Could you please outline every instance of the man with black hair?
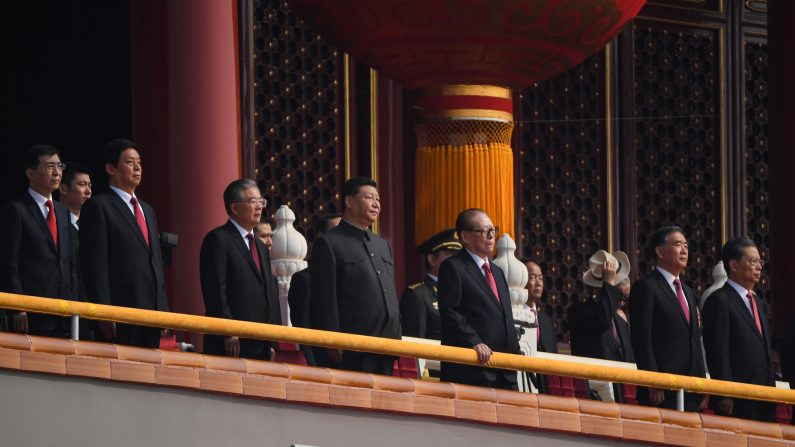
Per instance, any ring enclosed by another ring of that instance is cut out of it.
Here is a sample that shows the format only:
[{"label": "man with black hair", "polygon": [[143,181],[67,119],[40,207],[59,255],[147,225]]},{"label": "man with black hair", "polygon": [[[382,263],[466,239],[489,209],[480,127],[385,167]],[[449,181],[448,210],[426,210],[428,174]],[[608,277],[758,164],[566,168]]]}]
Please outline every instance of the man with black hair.
[{"label": "man with black hair", "polygon": [[[372,233],[368,228],[376,221],[381,209],[380,199],[375,180],[364,177],[355,177],[346,181],[342,188],[343,216],[339,226],[321,235],[313,244],[310,267],[311,283],[311,307],[312,327],[317,329],[396,339],[401,337],[400,315],[396,290],[394,264],[391,249],[387,241]],[[392,375],[395,357],[329,348],[327,352],[332,367],[342,369],[388,375]]]},{"label": "man with black hair", "polygon": [[[225,224],[210,231],[203,240],[200,253],[200,271],[201,287],[207,316],[212,317],[275,324],[281,324],[281,316],[278,290],[271,271],[269,250],[254,234],[253,230],[260,221],[260,217],[267,202],[262,196],[256,182],[250,179],[241,179],[230,182],[223,194],[223,200],[228,219]],[[210,334],[205,334],[204,339],[204,352],[209,354],[269,360],[273,358],[275,345],[271,342],[260,340]]]},{"label": "man with black hair", "polygon": [[[27,191],[5,205],[0,212],[0,290],[10,293],[71,300],[76,298],[76,287],[72,270],[75,255],[70,234],[69,210],[58,202],[53,201],[52,193],[60,187],[65,166],[61,161],[58,149],[48,145],[39,144],[28,148],[25,153],[24,165],[29,187]],[[16,332],[42,336],[65,337],[69,334],[66,318],[49,315],[10,311],[10,328]],[[0,327],[5,328],[6,324],[4,316]]]},{"label": "man with black hair", "polygon": [[266,246],[269,251],[273,244],[273,226],[269,220],[261,220],[254,228],[254,232],[256,237]]},{"label": "man with black hair", "polygon": [[[288,300],[290,315],[290,320],[293,326],[297,327],[312,328],[310,311],[311,285],[310,267],[295,273],[291,278]],[[314,347],[306,345],[300,345],[301,350],[308,365],[328,367],[329,363],[325,348]],[[318,236],[338,226],[342,217],[340,213],[330,213],[322,216],[315,221],[314,232]],[[307,261],[311,263],[311,258]]]},{"label": "man with black hair", "polygon": [[[456,219],[456,229],[464,249],[442,263],[439,275],[439,305],[442,328],[441,344],[474,349],[481,364],[486,364],[494,351],[515,354],[519,354],[520,350],[512,313],[510,294],[505,276],[501,269],[488,259],[492,256],[499,229],[495,227],[486,212],[482,209],[472,208],[461,212]],[[452,363],[441,362],[441,380],[479,386],[507,389],[517,388],[516,375],[514,371]]]},{"label": "man with black hair", "polygon": [[462,247],[454,228],[442,231],[432,236],[418,247],[419,251],[423,254],[426,273],[423,281],[409,286],[404,292],[401,298],[400,305],[401,321],[404,335],[414,337],[441,340],[441,325],[438,307],[437,288],[439,270],[443,261],[459,252]]},{"label": "man with black hair", "polygon": [[[650,243],[650,254],[656,262],[656,269],[637,281],[631,289],[630,298],[632,305],[630,316],[632,346],[638,369],[699,377],[706,377],[701,344],[701,333],[698,321],[697,301],[692,289],[681,281],[681,273],[685,270],[688,260],[688,244],[681,228],[676,226],[668,226],[659,229],[652,235]],[[676,409],[676,391],[639,387],[636,393],[640,404]],[[685,411],[698,411],[702,403],[702,396],[685,392]]]},{"label": "man with black hair", "polygon": [[79,220],[82,207],[92,194],[91,171],[85,166],[79,163],[72,161],[68,161],[63,174],[63,178],[60,187],[60,202],[68,208],[70,212],[70,223],[74,228],[79,230]]},{"label": "man with black hair", "polygon": [[[67,161],[60,188],[60,202],[70,210],[70,234],[75,254],[72,267],[73,280],[76,285],[76,299],[86,301],[86,294],[83,282],[79,259],[79,220],[82,207],[92,194],[91,170],[78,162]],[[95,323],[87,319],[80,319],[79,339],[84,340],[93,340]]]},{"label": "man with black hair", "polygon": [[[154,209],[136,196],[135,191],[142,179],[142,166],[138,146],[130,140],[116,139],[109,142],[102,151],[105,170],[109,177],[110,190],[89,199],[82,209],[80,223],[80,261],[88,299],[95,303],[161,311],[168,311],[168,306],[157,222]],[[99,336],[109,342],[143,347],[158,348],[160,339],[160,329],[105,321],[99,321]]]},{"label": "man with black hair", "polygon": [[[758,299],[752,288],[760,281],[763,262],[755,243],[748,238],[735,238],[725,243],[722,249],[722,259],[728,275],[726,284],[711,294],[705,301],[702,314],[704,343],[710,376],[714,379],[775,387],[775,373],[771,340],[770,314],[767,303]],[[775,423],[775,404],[759,401],[725,398],[714,396],[709,404],[718,414]]]}]

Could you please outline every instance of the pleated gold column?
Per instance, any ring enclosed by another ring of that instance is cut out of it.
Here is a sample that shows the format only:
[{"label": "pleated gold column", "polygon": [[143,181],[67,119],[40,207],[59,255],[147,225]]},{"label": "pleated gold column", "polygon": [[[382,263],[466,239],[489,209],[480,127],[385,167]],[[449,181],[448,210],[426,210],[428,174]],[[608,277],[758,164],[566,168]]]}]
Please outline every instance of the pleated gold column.
[{"label": "pleated gold column", "polygon": [[475,85],[451,85],[423,91],[415,103],[421,111],[421,120],[416,127],[418,146],[416,156],[416,185],[415,242],[419,244],[437,232],[454,226],[456,217],[461,210],[474,207],[483,208],[502,232],[514,236],[514,197],[513,154],[510,145],[513,123],[511,91],[503,87]]}]

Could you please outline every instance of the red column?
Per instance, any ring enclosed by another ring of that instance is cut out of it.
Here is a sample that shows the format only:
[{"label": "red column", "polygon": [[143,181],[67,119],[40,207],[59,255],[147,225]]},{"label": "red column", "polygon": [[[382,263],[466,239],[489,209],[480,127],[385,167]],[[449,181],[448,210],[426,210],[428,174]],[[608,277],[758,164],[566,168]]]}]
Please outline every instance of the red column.
[{"label": "red column", "polygon": [[[157,213],[161,230],[179,234],[179,244],[167,273],[170,308],[177,313],[204,314],[198,273],[200,244],[205,234],[226,220],[222,199],[222,191],[230,181],[240,176],[240,129],[238,63],[236,47],[237,24],[236,0],[137,0],[131,3],[133,138],[141,147],[145,170],[141,191],[142,198],[153,205]],[[192,333],[189,338],[195,344],[200,343],[200,337]]]},{"label": "red column", "polygon": [[795,61],[792,57],[792,21],[795,17],[795,2],[785,1],[768,2],[769,9],[768,18],[768,81],[769,131],[770,217],[770,240],[774,241],[770,249],[770,258],[771,293],[775,333],[781,333],[795,310],[795,300],[790,289],[792,269],[795,264],[795,209],[792,199],[795,188],[792,179],[792,172],[795,166],[795,85],[792,81],[795,77]]}]

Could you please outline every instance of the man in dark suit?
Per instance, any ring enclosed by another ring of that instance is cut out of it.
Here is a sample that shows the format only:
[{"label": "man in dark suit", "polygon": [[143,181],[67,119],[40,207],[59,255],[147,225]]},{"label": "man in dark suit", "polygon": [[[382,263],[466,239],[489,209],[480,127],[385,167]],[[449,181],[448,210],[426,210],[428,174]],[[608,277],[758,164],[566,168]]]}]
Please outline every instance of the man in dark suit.
[{"label": "man in dark suit", "polygon": [[414,337],[440,340],[441,336],[440,319],[438,307],[437,288],[439,270],[442,262],[446,259],[460,251],[462,247],[454,229],[450,228],[434,235],[420,245],[419,250],[424,256],[426,274],[423,281],[409,286],[404,292],[401,298],[400,305],[401,321],[404,335]]},{"label": "man in dark suit", "polygon": [[[397,339],[401,337],[400,317],[395,282],[394,263],[390,246],[386,241],[369,231],[369,226],[378,218],[381,208],[376,182],[370,178],[356,177],[346,181],[342,189],[344,208],[343,217],[339,226],[323,234],[314,242],[310,266],[311,284],[311,305],[312,327],[317,329]],[[394,358],[390,356],[328,348],[327,353],[332,367],[342,369],[388,375],[392,375]]]},{"label": "man in dark suit", "polygon": [[[494,351],[516,354],[520,353],[518,338],[514,324],[508,285],[502,270],[488,259],[493,252],[498,231],[485,211],[475,208],[462,211],[457,217],[456,228],[464,249],[442,263],[439,276],[439,305],[442,327],[442,345],[472,348],[476,353],[480,364],[486,364]],[[515,371],[441,362],[441,380],[479,386],[509,389],[517,388]]]},{"label": "man in dark suit", "polygon": [[[702,314],[705,350],[711,378],[716,379],[775,387],[775,380],[768,305],[757,298],[753,291],[754,286],[759,282],[763,263],[754,241],[744,238],[737,238],[729,241],[723,246],[722,253],[723,262],[728,274],[728,280],[724,286],[711,294],[705,301]],[[762,421],[775,422],[775,403],[740,399],[722,398],[715,395],[710,401],[717,414]]]},{"label": "man in dark suit", "polygon": [[[4,206],[0,213],[0,290],[11,293],[53,298],[75,299],[76,290],[72,270],[74,255],[70,233],[69,209],[52,199],[52,193],[60,187],[64,168],[56,148],[40,144],[27,149],[25,155],[25,171],[29,186],[27,191]],[[9,312],[11,329],[16,332],[55,337],[66,337],[69,333],[66,318],[49,315],[23,312]],[[5,317],[3,322],[0,326],[5,326]]]},{"label": "man in dark suit", "polygon": [[[106,171],[109,176],[110,190],[94,196],[86,202],[81,211],[80,228],[80,260],[86,292],[89,300],[95,303],[162,311],[168,311],[168,306],[157,222],[154,211],[150,206],[137,198],[135,190],[141,182],[142,174],[141,157],[135,144],[130,140],[117,139],[107,143],[102,152]],[[136,346],[155,348],[159,346],[160,329],[112,322],[99,321],[99,333],[105,341]]]},{"label": "man in dark suit", "polygon": [[589,269],[583,276],[583,283],[598,289],[597,293],[589,298],[572,303],[567,312],[570,330],[572,355],[634,363],[634,357],[628,331],[625,335],[618,329],[624,320],[616,313],[624,295],[616,285],[624,280],[629,272],[629,263],[626,255],[622,252],[608,253],[601,249],[589,259]]},{"label": "man in dark suit", "polygon": [[[619,252],[610,253],[600,250],[589,259],[589,269],[583,276],[583,282],[587,285],[598,289],[597,293],[583,300],[578,300],[572,303],[567,311],[570,333],[572,354],[578,356],[634,363],[634,359],[628,325],[617,312],[623,297],[622,291],[616,286],[627,277],[630,269],[626,254]],[[613,383],[613,395],[616,402],[624,402],[623,389],[621,383]]]},{"label": "man in dark suit", "polygon": [[[230,183],[223,193],[224,205],[229,218],[225,225],[213,229],[205,236],[200,253],[200,271],[201,287],[206,309],[206,316],[264,323],[281,324],[279,297],[271,271],[269,250],[252,232],[258,223],[266,203],[255,181],[241,178]],[[273,359],[274,344],[263,340],[243,339],[233,336],[206,334],[204,338],[204,353],[267,360]]]},{"label": "man in dark suit", "polygon": [[[668,226],[658,230],[651,236],[650,251],[656,262],[656,269],[636,282],[631,290],[630,301],[632,306],[630,316],[632,346],[638,369],[699,377],[706,377],[701,345],[701,336],[698,320],[697,300],[691,288],[681,282],[680,275],[687,265],[688,257],[688,243],[680,227]],[[676,409],[676,391],[640,387],[637,391],[640,404]],[[690,393],[685,393],[685,411],[698,411],[702,403],[702,396]]]},{"label": "man in dark suit", "polygon": [[[288,295],[288,300],[291,322],[293,326],[298,327],[311,328],[310,298],[311,282],[310,270],[308,267],[292,275]],[[301,345],[301,350],[308,365],[328,367],[329,363],[325,348]],[[339,225],[342,214],[327,214],[320,217],[315,224],[315,234],[320,235]]]},{"label": "man in dark suit", "polygon": [[[92,194],[91,171],[85,166],[77,162],[67,161],[60,188],[60,202],[68,208],[70,213],[70,235],[74,252],[72,270],[73,280],[76,285],[76,299],[86,301],[86,294],[79,262],[79,220],[82,207]],[[84,318],[80,319],[79,336],[81,340],[94,340],[93,328],[96,324],[92,321]]]}]

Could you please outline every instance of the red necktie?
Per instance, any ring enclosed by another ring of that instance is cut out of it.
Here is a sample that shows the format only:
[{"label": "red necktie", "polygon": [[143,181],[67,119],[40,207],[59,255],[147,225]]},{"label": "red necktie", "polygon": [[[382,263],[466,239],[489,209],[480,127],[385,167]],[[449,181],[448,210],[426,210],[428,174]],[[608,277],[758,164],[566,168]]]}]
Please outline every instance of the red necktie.
[{"label": "red necktie", "polygon": [[687,322],[690,323],[690,313],[688,303],[685,298],[681,284],[678,278],[675,278],[673,282],[675,286],[677,294],[677,297]]},{"label": "red necktie", "polygon": [[47,223],[55,245],[57,248],[58,244],[58,232],[56,218],[54,209],[54,205],[51,199],[50,199],[45,203],[48,208]]},{"label": "red necktie", "polygon": [[488,262],[483,264],[482,269],[484,270],[487,281],[498,302],[501,302],[495,279],[492,273],[490,266]]},{"label": "red necktie", "polygon": [[139,205],[137,198],[132,197],[130,202],[133,206],[135,218],[138,225],[148,246],[150,245],[149,238],[148,229]]},{"label": "red necktie", "polygon": [[248,239],[251,255],[256,266],[258,271],[261,272],[261,268],[259,256],[258,254],[254,237],[250,232],[246,237]]},{"label": "red necktie", "polygon": [[757,328],[760,334],[762,334],[762,329],[757,306],[755,299],[755,295],[751,292],[746,295],[751,304],[753,315],[755,322]]}]

